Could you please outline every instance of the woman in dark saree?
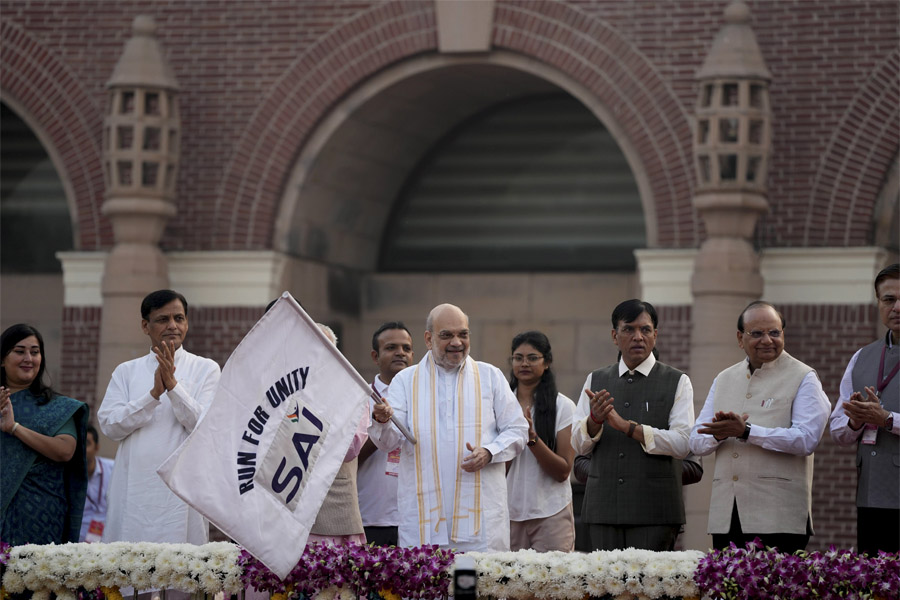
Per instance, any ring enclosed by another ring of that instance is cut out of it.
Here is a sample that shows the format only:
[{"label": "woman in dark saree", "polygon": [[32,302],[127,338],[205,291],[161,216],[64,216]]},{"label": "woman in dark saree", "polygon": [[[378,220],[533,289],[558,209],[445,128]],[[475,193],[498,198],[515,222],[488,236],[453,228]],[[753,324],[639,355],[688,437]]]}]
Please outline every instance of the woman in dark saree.
[{"label": "woman in dark saree", "polygon": [[87,482],[85,448],[85,438],[89,408],[84,403],[58,394],[43,382],[45,368],[43,339],[39,332],[29,325],[17,324],[8,328],[0,337],[0,460],[0,540],[15,545],[78,542]]}]

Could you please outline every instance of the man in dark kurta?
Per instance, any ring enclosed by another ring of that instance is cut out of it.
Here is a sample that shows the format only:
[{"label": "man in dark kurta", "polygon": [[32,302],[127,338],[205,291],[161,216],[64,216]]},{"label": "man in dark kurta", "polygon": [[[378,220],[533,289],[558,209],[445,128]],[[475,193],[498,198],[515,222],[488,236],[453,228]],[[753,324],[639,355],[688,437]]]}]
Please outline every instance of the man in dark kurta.
[{"label": "man in dark kurta", "polygon": [[689,378],[679,370],[657,361],[653,353],[656,341],[658,320],[653,305],[639,300],[628,300],[617,306],[612,315],[612,339],[622,353],[619,362],[588,374],[576,413],[571,442],[578,454],[590,454],[591,460],[581,518],[589,527],[592,549],[610,550],[630,547],[660,551],[669,550],[685,520],[682,493],[682,460],[689,452],[688,441],[693,419],[693,389]]}]

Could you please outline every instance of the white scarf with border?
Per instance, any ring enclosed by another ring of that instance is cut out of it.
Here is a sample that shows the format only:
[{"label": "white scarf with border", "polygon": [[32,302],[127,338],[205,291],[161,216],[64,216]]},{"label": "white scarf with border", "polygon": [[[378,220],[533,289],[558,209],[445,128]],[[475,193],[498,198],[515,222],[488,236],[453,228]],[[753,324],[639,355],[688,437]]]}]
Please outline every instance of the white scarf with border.
[{"label": "white scarf with border", "polygon": [[[441,524],[446,520],[441,486],[450,483],[441,481],[437,430],[439,414],[436,386],[437,372],[432,353],[428,352],[415,368],[412,387],[411,421],[414,435],[419,442],[414,447],[414,453],[419,520],[420,544],[432,544],[432,537],[439,532]],[[455,493],[451,524],[449,530],[451,543],[466,542],[480,537],[482,515],[480,471],[472,473],[461,470],[462,459],[469,453],[465,446],[466,440],[478,448],[482,443],[482,400],[480,374],[476,361],[467,356],[457,378],[457,440]]]}]

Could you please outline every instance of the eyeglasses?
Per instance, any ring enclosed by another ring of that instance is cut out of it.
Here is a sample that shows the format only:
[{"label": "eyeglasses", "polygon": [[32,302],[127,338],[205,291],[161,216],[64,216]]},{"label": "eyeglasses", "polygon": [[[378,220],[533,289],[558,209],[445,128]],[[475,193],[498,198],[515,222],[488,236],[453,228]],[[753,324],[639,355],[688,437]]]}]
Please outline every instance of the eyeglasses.
[{"label": "eyeglasses", "polygon": [[514,364],[521,364],[526,363],[531,364],[535,364],[543,360],[544,358],[542,355],[532,354],[525,356],[517,354],[511,357],[511,362]]},{"label": "eyeglasses", "polygon": [[750,336],[752,339],[759,340],[768,335],[772,339],[777,339],[781,338],[783,331],[775,329],[774,330],[764,331],[755,330],[742,332],[746,335]]},{"label": "eyeglasses", "polygon": [[639,328],[629,325],[624,325],[617,331],[622,335],[632,337],[639,331],[642,336],[648,337],[652,336],[654,329],[649,326],[643,326]]}]

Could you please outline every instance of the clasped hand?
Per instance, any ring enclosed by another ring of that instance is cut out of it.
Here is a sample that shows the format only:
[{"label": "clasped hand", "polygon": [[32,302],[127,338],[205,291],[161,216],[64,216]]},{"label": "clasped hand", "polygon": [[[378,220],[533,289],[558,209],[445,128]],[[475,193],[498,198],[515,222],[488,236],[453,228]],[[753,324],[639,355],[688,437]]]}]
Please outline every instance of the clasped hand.
[{"label": "clasped hand", "polygon": [[152,350],[156,356],[158,364],[154,376],[154,384],[151,390],[151,395],[158,400],[163,393],[172,390],[178,383],[175,377],[175,346],[173,342],[168,342],[164,341],[158,346],[154,346]]},{"label": "clasped hand", "polygon": [[604,389],[596,392],[586,389],[584,390],[590,401],[590,411],[595,423],[601,423],[608,422],[610,426],[619,431],[626,431],[628,422],[619,415],[614,407],[614,399],[608,391]]},{"label": "clasped hand", "polygon": [[0,387],[0,431],[6,433],[10,433],[15,424],[15,420],[13,408],[10,398],[10,390],[6,387]]},{"label": "clasped hand", "polygon": [[889,413],[881,406],[874,387],[865,386],[866,397],[863,397],[862,392],[854,392],[843,406],[844,412],[849,418],[851,427],[858,429],[865,424],[872,424],[878,426],[882,426],[885,422]]},{"label": "clasped hand", "polygon": [[702,427],[698,429],[698,433],[711,435],[720,441],[730,437],[738,437],[743,435],[749,414],[739,415],[733,412],[718,411],[715,414],[712,422],[702,423]]}]

